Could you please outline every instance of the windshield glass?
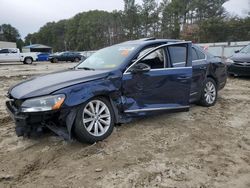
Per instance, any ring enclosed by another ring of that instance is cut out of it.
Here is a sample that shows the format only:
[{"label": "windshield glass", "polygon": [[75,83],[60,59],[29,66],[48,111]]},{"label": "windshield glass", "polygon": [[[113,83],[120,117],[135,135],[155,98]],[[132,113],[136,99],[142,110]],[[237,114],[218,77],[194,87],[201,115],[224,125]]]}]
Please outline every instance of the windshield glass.
[{"label": "windshield glass", "polygon": [[250,45],[249,45],[245,47],[241,50],[239,51],[242,53],[250,53]]},{"label": "windshield glass", "polygon": [[96,52],[81,63],[75,68],[79,69],[83,68],[98,69],[112,69],[117,67],[121,65],[129,54],[138,46],[136,45],[127,45],[123,44],[125,45],[116,45],[102,49]]}]

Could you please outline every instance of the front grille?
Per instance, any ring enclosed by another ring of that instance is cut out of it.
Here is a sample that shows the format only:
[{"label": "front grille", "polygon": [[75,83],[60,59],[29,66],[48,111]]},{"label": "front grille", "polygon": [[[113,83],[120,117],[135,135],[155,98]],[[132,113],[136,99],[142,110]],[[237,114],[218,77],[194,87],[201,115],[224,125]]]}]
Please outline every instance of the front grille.
[{"label": "front grille", "polygon": [[250,63],[249,59],[248,61],[233,61],[236,63]]},{"label": "front grille", "polygon": [[250,75],[250,66],[246,66],[234,64],[232,64],[232,65],[228,67],[228,72],[231,73],[237,74],[240,75]]},{"label": "front grille", "polygon": [[250,62],[241,62],[237,61],[236,63],[236,60],[234,64],[240,66],[250,66]]}]

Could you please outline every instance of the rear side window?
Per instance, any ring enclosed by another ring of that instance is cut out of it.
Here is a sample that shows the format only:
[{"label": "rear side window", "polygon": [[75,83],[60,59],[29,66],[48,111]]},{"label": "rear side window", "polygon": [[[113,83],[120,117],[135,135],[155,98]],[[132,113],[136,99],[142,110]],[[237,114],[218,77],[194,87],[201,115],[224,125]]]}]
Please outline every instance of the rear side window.
[{"label": "rear side window", "polygon": [[169,46],[168,49],[170,57],[171,63],[172,63],[172,67],[185,67],[186,65],[187,52],[187,48],[184,46]]},{"label": "rear side window", "polygon": [[9,50],[7,49],[4,49],[0,50],[1,55],[2,54],[5,53],[9,53]]}]

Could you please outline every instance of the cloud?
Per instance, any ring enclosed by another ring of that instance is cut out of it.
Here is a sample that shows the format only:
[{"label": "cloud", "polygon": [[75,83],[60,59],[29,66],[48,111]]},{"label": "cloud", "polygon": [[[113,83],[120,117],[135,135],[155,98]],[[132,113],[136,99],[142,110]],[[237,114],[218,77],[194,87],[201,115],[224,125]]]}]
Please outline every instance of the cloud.
[{"label": "cloud", "polygon": [[48,22],[56,21],[73,17],[75,15],[80,12],[91,10],[97,10],[95,9],[110,11],[117,9],[118,10],[123,10],[123,0],[107,0],[103,1],[97,0],[68,0],[64,1],[60,0],[0,0],[0,24],[7,23],[11,24],[18,29],[22,37],[24,37],[29,33],[38,31],[41,26]]},{"label": "cloud", "polygon": [[224,5],[224,6],[228,12],[229,12],[234,15],[245,16],[247,16],[247,13],[250,9],[250,0],[231,0],[227,2]]},{"label": "cloud", "polygon": [[[0,0],[0,24],[8,23],[17,28],[23,39],[28,33],[32,33],[38,31],[40,27],[48,22],[57,21],[63,19],[67,19],[72,17],[80,12],[91,10],[97,10],[95,9],[110,11],[115,10],[122,10],[124,5],[122,0],[59,0]],[[237,14],[243,15],[243,11],[247,9],[248,5],[248,0],[231,0],[224,4],[225,8],[230,12]],[[138,0],[135,2],[141,3],[143,0]]]}]

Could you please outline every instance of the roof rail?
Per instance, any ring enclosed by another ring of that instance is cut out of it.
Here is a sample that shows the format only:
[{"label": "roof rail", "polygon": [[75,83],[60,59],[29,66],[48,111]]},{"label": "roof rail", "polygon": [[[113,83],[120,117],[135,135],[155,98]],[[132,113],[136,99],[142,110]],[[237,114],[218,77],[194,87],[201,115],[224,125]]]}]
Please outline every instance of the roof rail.
[{"label": "roof rail", "polygon": [[155,37],[152,37],[148,38],[144,38],[138,39],[141,41],[145,41],[156,40],[156,38]]}]

